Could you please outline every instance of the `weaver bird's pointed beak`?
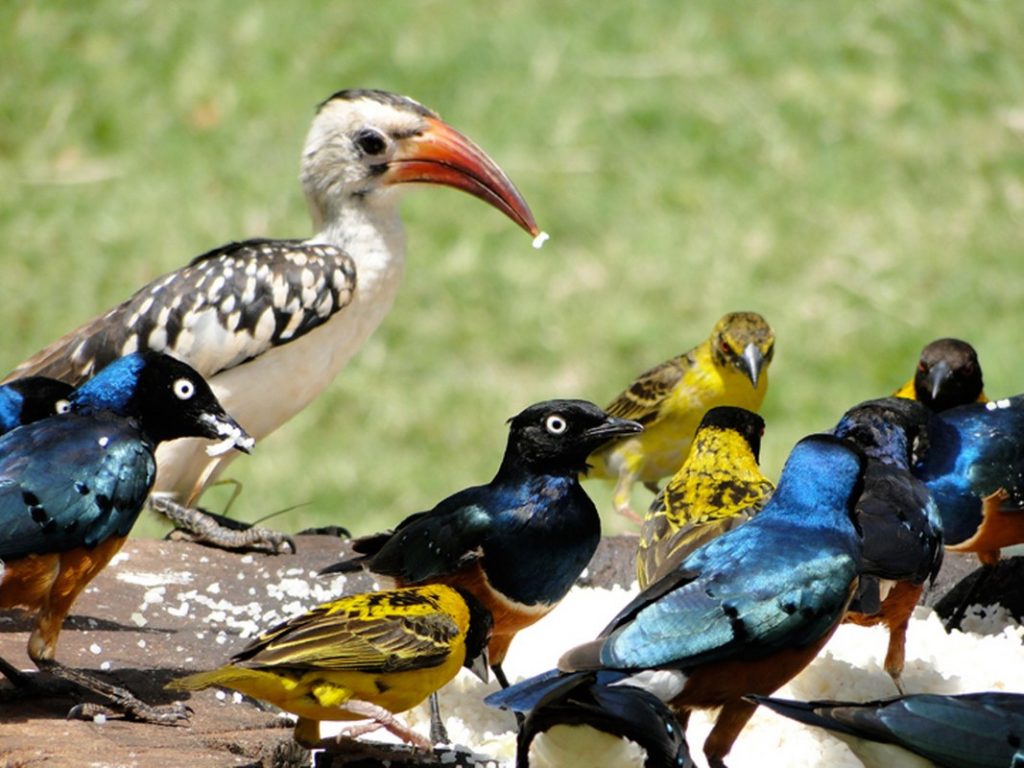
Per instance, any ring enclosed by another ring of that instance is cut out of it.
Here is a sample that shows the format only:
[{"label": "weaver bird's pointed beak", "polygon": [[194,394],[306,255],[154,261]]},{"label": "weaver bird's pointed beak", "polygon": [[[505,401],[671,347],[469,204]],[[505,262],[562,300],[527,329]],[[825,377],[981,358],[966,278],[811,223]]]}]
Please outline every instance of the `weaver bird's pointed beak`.
[{"label": "weaver bird's pointed beak", "polygon": [[597,438],[605,440],[609,440],[620,437],[636,434],[643,432],[644,428],[641,424],[635,421],[609,416],[603,423],[585,431],[586,438]]},{"label": "weaver bird's pointed beak", "polygon": [[427,117],[425,121],[428,127],[422,132],[402,140],[396,154],[382,177],[383,183],[428,183],[450,186],[466,192],[492,205],[536,238],[541,234],[528,205],[513,184],[495,163],[471,140],[437,118]]},{"label": "weaver bird's pointed beak", "polygon": [[250,453],[255,443],[255,439],[248,434],[235,420],[226,414],[215,415],[211,413],[205,413],[200,417],[207,430],[205,437],[219,441],[206,447],[206,451],[209,456],[218,456],[234,448],[246,453]]},{"label": "weaver bird's pointed beak", "polygon": [[924,378],[924,383],[925,387],[930,393],[933,400],[938,399],[940,392],[951,376],[951,369],[948,363],[944,360],[940,360],[933,365],[928,371]]},{"label": "weaver bird's pointed beak", "polygon": [[469,671],[484,683],[488,683],[490,679],[490,667],[488,661],[488,656],[486,649],[478,655],[467,667]]},{"label": "weaver bird's pointed beak", "polygon": [[745,347],[741,360],[738,362],[738,366],[743,373],[748,377],[756,390],[764,362],[763,356],[757,345],[752,342]]}]

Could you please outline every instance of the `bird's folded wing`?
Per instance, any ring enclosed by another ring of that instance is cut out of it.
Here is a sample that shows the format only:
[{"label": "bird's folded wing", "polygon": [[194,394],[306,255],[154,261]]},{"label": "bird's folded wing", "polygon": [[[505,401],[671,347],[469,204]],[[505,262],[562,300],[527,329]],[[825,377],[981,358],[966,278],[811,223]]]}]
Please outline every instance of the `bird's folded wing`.
[{"label": "bird's folded wing", "polygon": [[731,570],[729,559],[717,558],[714,566],[695,576],[677,572],[652,585],[614,619],[602,639],[580,647],[580,653],[569,652],[559,664],[563,670],[588,668],[593,664],[616,668],[681,667],[729,658],[764,656],[785,647],[797,647],[817,641],[838,619],[848,601],[857,566],[851,557],[835,552],[810,553],[805,550],[792,559],[766,556],[762,571]]},{"label": "bird's folded wing", "polygon": [[46,375],[77,385],[115,359],[136,350],[149,349],[166,352],[186,361],[208,378],[310,332],[351,302],[356,280],[354,262],[340,249],[326,244],[306,244],[296,240],[251,240],[229,244],[196,258],[190,265],[152,281],[118,306],[77,328],[14,369],[5,380],[33,374]]},{"label": "bird's folded wing", "polygon": [[68,416],[41,422],[10,433],[0,443],[0,559],[12,559],[34,554],[60,552],[84,546],[91,547],[110,537],[128,535],[155,477],[155,464],[149,451],[136,440],[124,439],[115,425],[99,423],[95,429],[82,429],[77,417]]},{"label": "bird's folded wing", "polygon": [[608,414],[616,417],[634,420],[646,425],[657,417],[661,405],[667,396],[683,377],[686,370],[677,358],[665,362],[644,373],[627,389],[605,408]]},{"label": "bird's folded wing", "polygon": [[863,541],[864,572],[870,575],[893,580],[908,580],[919,584],[938,571],[942,561],[942,542],[941,519],[936,505],[924,484],[905,471],[879,464],[869,468],[864,492],[857,503],[856,514]]},{"label": "bird's folded wing", "polygon": [[372,559],[371,570],[400,579],[403,583],[417,583],[454,573],[482,555],[482,543],[493,522],[481,503],[474,503],[473,496],[477,489],[468,489],[446,500],[431,512],[417,516],[397,528],[394,534]]},{"label": "bird's folded wing", "polygon": [[263,634],[234,658],[234,662],[251,667],[278,667],[294,669],[319,669],[339,671],[390,672],[436,666],[449,657],[461,632],[452,616],[425,603],[396,603],[387,595],[367,594],[357,601],[350,598],[320,606]]}]

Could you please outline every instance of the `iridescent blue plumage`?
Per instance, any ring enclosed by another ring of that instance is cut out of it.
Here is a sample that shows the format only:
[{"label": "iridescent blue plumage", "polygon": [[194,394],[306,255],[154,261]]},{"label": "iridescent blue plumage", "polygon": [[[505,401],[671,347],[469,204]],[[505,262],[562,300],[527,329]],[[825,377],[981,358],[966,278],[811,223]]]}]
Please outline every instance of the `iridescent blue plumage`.
[{"label": "iridescent blue plumage", "polygon": [[73,388],[69,385],[51,378],[39,376],[32,376],[14,380],[0,387],[0,436],[17,427],[55,414],[57,403],[68,396]]},{"label": "iridescent blue plumage", "polygon": [[[937,575],[943,556],[941,517],[927,487],[909,471],[914,450],[927,442],[927,430],[932,411],[921,403],[907,399],[891,397],[861,403],[846,412],[834,430],[834,435],[848,440],[863,450],[867,458],[864,487],[856,505],[855,519],[863,541],[863,571],[857,596],[851,603],[846,621],[864,626],[885,625],[890,633],[884,666],[902,693],[900,680],[905,661],[906,634],[915,605],[919,602],[925,581]],[[890,583],[884,596],[880,579]]]},{"label": "iridescent blue plumage", "polygon": [[[915,695],[888,700],[863,703],[822,701],[818,702],[801,702],[757,697],[758,702],[778,713],[802,723],[828,729],[844,740],[858,756],[871,752],[873,758],[868,765],[896,765],[906,759],[908,752],[921,756],[936,765],[951,768],[1007,768],[1024,764],[1024,695],[1004,692],[986,692],[960,695]],[[892,745],[888,750],[868,741]]]},{"label": "iridescent blue plumage", "polygon": [[[652,669],[680,670],[679,685],[666,696],[676,708],[724,707],[704,748],[711,765],[719,765],[755,708],[741,699],[750,692],[770,692],[791,678],[814,657],[841,619],[861,569],[860,539],[852,521],[853,507],[863,483],[864,459],[858,450],[831,436],[818,435],[801,440],[789,456],[775,493],[756,518],[701,547],[682,562],[677,570],[651,585],[620,612],[597,639],[567,652],[558,663],[561,671],[615,670],[637,673]],[[487,703],[519,710],[518,693],[523,692],[525,701],[537,701],[537,683],[529,680],[489,698]]]},{"label": "iridescent blue plumage", "polygon": [[154,354],[135,354],[119,359],[67,396],[70,412],[35,422],[0,437],[0,558],[7,561],[32,554],[61,552],[81,546],[92,547],[110,537],[125,537],[134,523],[154,481],[156,468],[153,452],[158,442],[198,431],[212,438],[224,437],[213,421],[198,421],[203,412],[237,430],[207,388],[184,401],[170,390],[175,380],[190,375],[194,393],[197,383],[207,386],[193,370],[167,356]]},{"label": "iridescent blue plumage", "polygon": [[554,400],[535,404],[511,419],[507,447],[499,470],[488,484],[464,489],[439,502],[432,510],[409,516],[394,530],[357,540],[352,549],[360,556],[328,567],[324,573],[353,571],[363,567],[394,578],[403,586],[437,581],[460,587],[475,595],[494,614],[495,622],[488,656],[500,680],[504,678],[499,667],[514,634],[540,618],[565,596],[596,550],[600,535],[600,522],[596,508],[578,481],[591,452],[611,439],[643,430],[639,423],[611,417],[592,403],[578,400]]},{"label": "iridescent blue plumage", "polygon": [[855,519],[863,537],[863,572],[876,577],[919,584],[937,573],[942,561],[942,521],[936,505],[924,483],[912,475],[910,469],[915,447],[927,442],[931,412],[919,402],[891,397],[865,402],[851,409],[843,416],[833,431],[836,436],[849,440],[863,450],[867,458],[864,488],[857,502]]},{"label": "iridescent blue plumage", "polygon": [[[149,352],[118,359],[67,397],[68,411],[24,425],[0,437],[0,608],[24,608],[35,614],[35,625],[29,639],[28,652],[34,663],[104,698],[121,710],[143,719],[176,720],[187,714],[181,707],[163,713],[139,702],[129,693],[93,679],[83,672],[70,673],[54,660],[57,640],[64,618],[79,593],[119,549],[144,504],[157,473],[153,451],[159,442],[185,436],[217,438],[225,449],[232,446],[248,451],[253,440],[224,412],[206,382],[192,368],[168,356]],[[0,670],[18,686],[33,685],[29,678],[0,659]]]},{"label": "iridescent blue plumage", "polygon": [[[546,758],[546,764],[568,764],[594,766],[618,766],[624,756],[623,751],[614,749],[617,743],[595,737],[594,730],[631,742],[642,748],[645,768],[691,768],[694,764],[690,757],[682,726],[669,708],[650,692],[633,686],[616,684],[626,676],[620,673],[597,672],[560,676],[561,685],[546,688],[541,699],[532,705],[518,732],[516,768],[530,768],[532,746]],[[557,726],[568,726],[576,732],[551,731]]]},{"label": "iridescent blue plumage", "polygon": [[156,466],[151,446],[120,418],[105,414],[86,416],[73,414],[37,422],[38,428],[16,430],[0,441],[0,559],[6,561],[40,553],[61,552],[81,546],[91,547],[112,536],[125,537],[133,524],[155,478]]},{"label": "iridescent blue plumage", "polygon": [[[929,428],[928,450],[914,468],[914,473],[924,481],[934,496],[942,517],[946,544],[952,547],[965,543],[977,534],[985,516],[985,499],[1000,492],[1000,497],[994,501],[997,510],[1017,516],[1017,525],[1024,527],[1024,449],[1024,394],[984,404],[964,405],[936,414]],[[993,547],[975,549],[984,560]],[[993,561],[999,559],[997,550]]]}]

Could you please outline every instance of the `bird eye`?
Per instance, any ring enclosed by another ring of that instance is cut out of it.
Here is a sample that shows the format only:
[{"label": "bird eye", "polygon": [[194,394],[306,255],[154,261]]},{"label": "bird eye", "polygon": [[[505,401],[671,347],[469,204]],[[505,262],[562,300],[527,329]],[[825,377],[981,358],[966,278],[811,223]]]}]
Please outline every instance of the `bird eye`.
[{"label": "bird eye", "polygon": [[561,416],[556,414],[548,416],[545,420],[545,427],[548,432],[554,435],[559,435],[564,433],[568,426],[568,422]]},{"label": "bird eye", "polygon": [[71,411],[71,404],[69,400],[65,399],[60,399],[55,404],[55,412],[58,414],[65,414]]},{"label": "bird eye", "polygon": [[367,155],[379,155],[386,149],[387,143],[385,139],[379,132],[369,129],[365,129],[357,133],[354,139],[355,146],[363,153]]},{"label": "bird eye", "polygon": [[173,391],[176,397],[182,400],[188,400],[195,394],[195,384],[190,380],[186,378],[182,378],[175,381],[173,385]]}]

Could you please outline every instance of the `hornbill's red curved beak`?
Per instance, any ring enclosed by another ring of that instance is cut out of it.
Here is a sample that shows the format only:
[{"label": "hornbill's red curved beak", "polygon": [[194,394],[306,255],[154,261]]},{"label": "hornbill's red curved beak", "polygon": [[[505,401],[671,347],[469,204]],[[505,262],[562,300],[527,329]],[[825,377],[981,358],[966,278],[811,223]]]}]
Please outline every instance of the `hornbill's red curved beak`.
[{"label": "hornbill's red curved beak", "polygon": [[516,188],[500,168],[471,140],[438,118],[426,117],[427,129],[400,141],[398,149],[383,175],[382,181],[389,184],[410,183],[429,183],[450,186],[464,191],[492,205],[536,238],[540,231],[528,206]]}]

